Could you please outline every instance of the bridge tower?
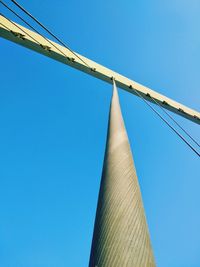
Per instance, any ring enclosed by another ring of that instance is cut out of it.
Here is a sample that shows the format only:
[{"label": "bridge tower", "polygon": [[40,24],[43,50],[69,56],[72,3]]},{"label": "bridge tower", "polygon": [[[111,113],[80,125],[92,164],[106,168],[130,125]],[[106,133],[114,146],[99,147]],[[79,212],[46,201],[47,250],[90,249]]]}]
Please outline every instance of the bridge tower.
[{"label": "bridge tower", "polygon": [[155,263],[150,241],[149,233],[144,210],[139,184],[129,143],[120,107],[117,89],[113,80],[113,94],[111,102],[105,155],[96,215],[94,231],[90,259],[89,267],[154,267]]}]

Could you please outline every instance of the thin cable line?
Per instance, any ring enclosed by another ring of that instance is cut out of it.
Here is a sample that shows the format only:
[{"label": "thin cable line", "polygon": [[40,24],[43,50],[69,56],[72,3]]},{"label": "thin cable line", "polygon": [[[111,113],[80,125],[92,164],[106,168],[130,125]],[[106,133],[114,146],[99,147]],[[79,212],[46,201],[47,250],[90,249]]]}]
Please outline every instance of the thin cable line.
[{"label": "thin cable line", "polygon": [[64,53],[56,46],[49,40],[38,31],[25,20],[13,10],[6,4],[1,0],[0,1],[9,11],[10,11],[22,21],[33,30],[38,34],[41,36],[47,41],[55,48],[67,58],[70,58]]},{"label": "thin cable line", "polygon": [[23,7],[20,4],[13,0],[10,0],[19,8],[31,18],[45,30],[52,36],[60,43],[72,53],[84,63],[87,67],[91,69],[91,67],[80,57],[60,39],[54,34],[49,30],[38,20]]},{"label": "thin cable line", "polygon": [[[133,88],[137,95],[139,95],[143,100],[159,117],[176,133],[200,158],[200,155],[196,150],[173,126],[171,126],[169,122],[163,118],[161,114],[152,107],[146,100],[135,88],[131,86]],[[10,0],[14,3],[35,21],[50,34],[58,41],[68,49],[76,56],[82,61],[86,64],[82,59],[77,56],[79,55],[77,55],[53,34],[44,26],[36,19],[22,7],[15,1],[14,0]],[[150,96],[153,101],[160,106],[161,109],[178,125],[194,142],[199,146],[198,142],[194,139],[179,125],[171,115],[166,112],[163,108],[155,99]],[[20,27],[6,17],[2,14],[2,16],[6,18],[7,20],[26,34],[36,42],[40,45],[41,45],[37,40],[26,32]],[[39,34],[42,35],[38,32],[29,24],[16,13],[12,10],[5,4],[0,0],[0,2],[18,17],[22,20],[30,27]],[[4,27],[8,29],[6,26],[1,23]],[[42,37],[46,39],[46,38],[42,36]],[[57,46],[56,49],[58,49]]]},{"label": "thin cable line", "polygon": [[200,155],[196,149],[180,134],[173,126],[171,126],[169,122],[164,118],[163,117],[155,108],[154,110],[154,106],[153,108],[144,97],[132,86],[130,86],[143,101],[158,115],[172,130],[187,144],[200,158]]},{"label": "thin cable line", "polygon": [[[35,38],[30,35],[19,26],[9,19],[2,14],[0,14],[12,24],[19,29],[24,33],[30,37],[32,39],[40,45],[41,45]],[[1,23],[4,27],[8,29],[5,25]],[[12,30],[10,29],[8,30],[12,32]]]},{"label": "thin cable line", "polygon": [[[0,23],[1,25],[9,31],[11,30],[7,27],[7,26],[2,23]],[[4,16],[1,14],[0,14],[0,15]]]},{"label": "thin cable line", "polygon": [[187,135],[190,139],[200,147],[200,145],[186,130],[172,117],[174,116],[172,116],[161,106],[159,102],[150,95],[148,95],[161,109],[177,126]]}]

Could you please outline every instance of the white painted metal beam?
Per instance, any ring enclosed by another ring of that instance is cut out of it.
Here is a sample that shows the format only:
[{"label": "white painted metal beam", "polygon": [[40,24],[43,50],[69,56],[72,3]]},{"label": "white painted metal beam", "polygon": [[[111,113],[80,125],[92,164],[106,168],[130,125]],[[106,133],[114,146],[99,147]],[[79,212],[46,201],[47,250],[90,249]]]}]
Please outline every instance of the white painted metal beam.
[{"label": "white painted metal beam", "polygon": [[[79,57],[78,59],[74,54],[64,47],[52,41],[47,39],[32,31],[16,23],[12,22],[0,14],[0,36],[6,39],[21,45],[65,64],[82,71],[95,77],[112,84],[112,77],[114,77],[116,82],[117,86],[133,94],[137,95],[134,89],[135,89],[147,100],[152,102],[151,96],[153,98],[161,105],[165,108],[194,122],[200,125],[200,113],[181,104],[167,97],[152,90],[151,89],[125,77],[83,56],[76,53]],[[86,63],[85,65],[83,61]]]}]

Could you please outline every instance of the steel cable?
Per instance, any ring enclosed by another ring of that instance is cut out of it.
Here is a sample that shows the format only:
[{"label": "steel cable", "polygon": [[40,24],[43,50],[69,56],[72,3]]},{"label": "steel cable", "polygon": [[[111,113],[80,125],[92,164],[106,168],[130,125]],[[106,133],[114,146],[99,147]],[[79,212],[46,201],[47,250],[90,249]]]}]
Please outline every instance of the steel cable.
[{"label": "steel cable", "polygon": [[171,124],[153,107],[148,102],[142,95],[142,94],[137,91],[133,86],[130,86],[130,88],[132,88],[139,97],[152,109],[161,119],[163,121],[180,137],[190,148],[193,152],[195,152],[200,158],[200,154],[184,137],[172,126],[171,125]]},{"label": "steel cable", "polygon": [[174,116],[172,116],[161,106],[159,102],[150,95],[148,95],[162,110],[178,127],[194,142],[194,144],[195,142],[197,146],[200,147],[200,144],[190,135],[192,134],[189,134],[176,120],[172,117]]},{"label": "steel cable", "polygon": [[[5,7],[16,16],[28,26],[34,31],[41,36],[55,48],[67,58],[69,57],[55,45],[48,39],[44,36],[37,30],[32,26],[18,14],[13,10],[6,4],[1,0],[0,1],[4,6]],[[7,19],[4,15],[3,16]]]},{"label": "steel cable", "polygon": [[[12,24],[19,29],[25,34],[29,36],[29,37],[40,45],[41,45],[37,40],[25,31],[19,26],[15,23],[9,19],[1,13],[2,16],[6,19]],[[0,24],[2,25],[10,31],[12,32],[12,30],[11,30],[6,26],[2,23]]]},{"label": "steel cable", "polygon": [[45,26],[37,19],[31,14],[23,7],[20,4],[13,0],[11,0],[13,3],[27,15],[32,19],[45,30],[61,44],[66,48],[72,53],[80,60],[89,68],[92,69],[87,63],[72,50],[71,49],[71,48],[66,45],[63,41],[54,34]]}]

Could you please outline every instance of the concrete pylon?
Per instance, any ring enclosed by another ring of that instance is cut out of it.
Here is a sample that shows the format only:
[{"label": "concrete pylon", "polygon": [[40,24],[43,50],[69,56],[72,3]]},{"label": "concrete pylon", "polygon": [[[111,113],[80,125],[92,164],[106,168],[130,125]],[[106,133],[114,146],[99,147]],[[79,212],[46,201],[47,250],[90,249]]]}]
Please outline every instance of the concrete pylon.
[{"label": "concrete pylon", "polygon": [[150,241],[149,233],[144,211],[140,189],[127,134],[121,112],[116,85],[113,80],[113,94],[110,107],[109,121],[105,156],[97,208],[94,231],[90,258],[89,267],[156,267]]}]

